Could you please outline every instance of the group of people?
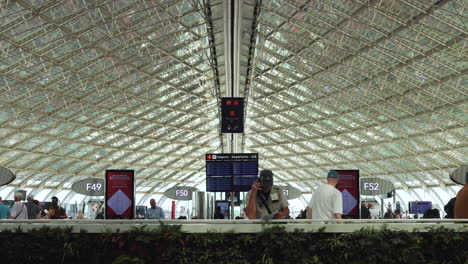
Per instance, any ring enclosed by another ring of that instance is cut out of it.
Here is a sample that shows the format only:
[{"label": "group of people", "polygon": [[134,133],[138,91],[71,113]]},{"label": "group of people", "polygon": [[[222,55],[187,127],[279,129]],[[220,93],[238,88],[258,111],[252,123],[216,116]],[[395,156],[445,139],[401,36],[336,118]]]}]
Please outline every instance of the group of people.
[{"label": "group of people", "polygon": [[[249,219],[285,219],[289,217],[289,205],[287,199],[280,188],[273,185],[273,172],[269,169],[260,171],[258,180],[253,183],[251,188],[246,197],[246,214]],[[333,219],[342,219],[343,207],[342,194],[336,187],[340,180],[340,177],[337,171],[331,170],[327,176],[327,183],[320,186],[315,192],[306,209],[299,214],[298,218],[302,218],[322,220]],[[462,189],[458,193],[457,198],[450,201],[452,208],[448,214],[452,214],[456,218],[468,218],[468,173],[466,176],[466,183]],[[361,218],[368,219],[374,219],[378,218],[377,214],[372,203],[366,205],[364,201],[361,205]],[[389,206],[383,218],[401,218],[402,214],[399,205],[398,201],[395,213]],[[440,218],[439,210],[433,209],[424,214],[423,218]]]},{"label": "group of people", "polygon": [[[274,177],[272,170],[262,170],[259,174],[259,178],[253,183],[251,188],[246,197],[247,204],[245,209],[248,219],[285,219],[290,218],[289,204],[281,188],[273,185]],[[336,219],[342,219],[343,207],[342,194],[336,187],[340,180],[340,177],[337,171],[331,170],[327,176],[327,183],[320,186],[315,192],[306,209],[300,214],[300,218],[304,218],[321,220]],[[22,202],[23,198],[23,194],[18,192],[14,196],[14,204],[11,209],[2,204],[2,200],[0,196],[0,219],[39,219],[43,218],[50,219],[67,219],[66,210],[58,205],[58,198],[54,196],[50,206],[47,211],[41,208],[41,204],[30,195],[27,200],[26,204]],[[468,184],[461,189],[456,200],[450,201],[453,203],[455,218],[463,217],[468,218],[468,210],[465,209],[468,205]],[[164,211],[156,205],[155,199],[150,199],[150,207],[146,213],[146,219],[165,219]],[[370,219],[378,217],[373,210],[373,203],[368,203],[367,208],[364,202],[361,205],[361,218]],[[390,206],[383,218],[396,218],[397,214],[392,211]],[[217,213],[215,218],[224,219],[218,207]]]},{"label": "group of people", "polygon": [[44,209],[39,201],[34,199],[33,195],[28,195],[26,204],[22,202],[23,198],[23,194],[19,192],[14,194],[14,205],[10,208],[2,203],[2,199],[0,196],[0,219],[19,219],[23,220],[30,219],[66,219],[67,217],[65,209],[58,205],[58,198],[54,196],[52,198],[50,207],[48,209]]},{"label": "group of people", "polygon": [[368,202],[366,207],[366,202],[362,201],[364,202],[361,202],[361,219],[376,219],[378,218],[378,214],[376,210],[375,212],[374,206],[372,202]]},{"label": "group of people", "polygon": [[[260,171],[258,180],[253,183],[251,188],[246,197],[247,204],[246,207],[246,214],[249,219],[286,219],[289,215],[289,204],[281,188],[273,185],[273,172],[269,169]],[[309,203],[306,210],[306,218],[327,220],[328,219],[341,219],[343,212],[343,205],[341,192],[336,187],[339,182],[340,177],[337,171],[331,170],[327,176],[327,183],[319,187],[314,194],[314,196]]]}]

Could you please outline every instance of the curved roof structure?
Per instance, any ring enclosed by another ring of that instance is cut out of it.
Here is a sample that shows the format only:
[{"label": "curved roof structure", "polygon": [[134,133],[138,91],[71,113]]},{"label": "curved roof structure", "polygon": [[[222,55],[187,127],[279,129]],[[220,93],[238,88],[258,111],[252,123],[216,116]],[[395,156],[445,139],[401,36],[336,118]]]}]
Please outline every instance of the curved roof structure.
[{"label": "curved roof structure", "polygon": [[[317,187],[329,169],[359,169],[362,177],[382,177],[393,181],[397,188],[419,196],[413,189],[425,189],[443,204],[436,188],[445,189],[451,197],[456,190],[448,177],[450,171],[468,162],[468,64],[467,57],[468,7],[464,0],[333,0],[242,0],[233,5],[224,0],[163,0],[159,1],[117,0],[88,1],[80,0],[51,1],[43,0],[0,1],[0,165],[16,172],[18,178],[9,186],[13,188],[29,188],[37,193],[42,190],[66,191],[74,181],[87,177],[103,177],[105,169],[136,169],[137,192],[144,197],[178,184],[193,186],[203,185],[205,176],[204,154],[220,152],[260,152],[260,166],[274,171],[278,180],[307,192]],[[220,132],[220,97],[231,95],[245,97],[245,134],[232,136]]]}]

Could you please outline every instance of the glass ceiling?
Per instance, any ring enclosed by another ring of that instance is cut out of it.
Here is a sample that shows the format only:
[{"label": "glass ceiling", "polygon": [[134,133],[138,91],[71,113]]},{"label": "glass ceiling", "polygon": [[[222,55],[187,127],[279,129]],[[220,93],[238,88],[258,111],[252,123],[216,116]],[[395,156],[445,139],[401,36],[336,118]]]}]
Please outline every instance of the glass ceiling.
[{"label": "glass ceiling", "polygon": [[[226,151],[226,137],[220,133],[219,98],[227,95],[226,72],[226,31],[224,15],[225,3],[221,0],[162,0],[158,1],[118,0],[89,1],[81,0],[49,1],[45,0],[15,1],[0,0],[0,165],[14,171],[18,177],[9,187],[37,189],[69,190],[71,183],[86,177],[103,177],[105,169],[135,169],[137,177],[137,192],[145,199],[174,185],[203,186],[205,176],[204,154]],[[260,167],[273,169],[279,182],[290,184],[308,193],[320,184],[329,169],[359,169],[362,177],[382,177],[390,180],[401,190],[451,187],[455,185],[448,177],[449,172],[468,162],[468,62],[467,57],[468,5],[464,0],[377,0],[373,1],[347,0],[245,0],[240,3],[239,62],[239,96],[246,97],[245,132],[236,143],[242,152],[260,152]]]}]

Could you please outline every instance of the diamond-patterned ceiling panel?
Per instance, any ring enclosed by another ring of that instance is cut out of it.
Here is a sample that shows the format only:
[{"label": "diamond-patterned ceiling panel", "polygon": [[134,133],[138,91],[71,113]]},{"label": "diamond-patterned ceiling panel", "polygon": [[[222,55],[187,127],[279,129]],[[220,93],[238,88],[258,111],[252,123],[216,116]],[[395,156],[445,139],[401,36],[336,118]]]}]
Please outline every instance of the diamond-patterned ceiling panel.
[{"label": "diamond-patterned ceiling panel", "polygon": [[[204,182],[204,153],[225,151],[232,144],[238,144],[240,151],[260,153],[261,167],[272,169],[281,181],[292,184],[307,192],[316,187],[330,169],[361,169],[361,176],[387,177],[401,188],[449,187],[448,172],[468,161],[468,118],[467,3],[462,0],[352,0],[245,0],[241,1],[238,38],[239,48],[234,50],[225,40],[230,33],[225,18],[226,0],[177,0],[145,1],[133,0],[0,1],[0,165],[16,171],[17,179],[11,186],[40,189],[68,189],[71,182],[87,177],[102,177],[106,168],[136,169],[138,193],[151,194],[177,184],[196,186]],[[228,136],[219,133],[219,99],[228,94],[227,77],[239,80],[238,95],[246,98],[246,130],[239,140],[228,141]],[[239,59],[238,76],[228,76],[231,61],[228,57],[232,50]]]},{"label": "diamond-patterned ceiling panel", "polygon": [[[68,0],[64,1],[1,1],[0,50],[2,57],[0,64],[0,106],[1,148],[0,165],[16,170],[18,177],[17,186],[38,188],[61,187],[76,179],[89,176],[103,176],[104,170],[112,168],[131,168],[137,170],[141,185],[156,184],[173,181],[195,184],[193,172],[203,174],[203,153],[220,151],[217,102],[221,89],[214,65],[217,58],[212,52],[214,42],[210,39],[213,32],[206,17],[209,7],[195,1],[100,1],[96,2]],[[57,182],[59,186],[49,186],[49,182]]]}]

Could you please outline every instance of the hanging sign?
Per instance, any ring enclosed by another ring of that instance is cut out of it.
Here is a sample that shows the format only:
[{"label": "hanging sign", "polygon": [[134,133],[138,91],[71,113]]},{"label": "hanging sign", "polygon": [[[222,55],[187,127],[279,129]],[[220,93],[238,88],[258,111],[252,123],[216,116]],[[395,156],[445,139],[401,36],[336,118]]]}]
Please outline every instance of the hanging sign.
[{"label": "hanging sign", "polygon": [[72,184],[71,188],[74,192],[85,195],[90,196],[104,196],[104,179],[100,178],[87,178],[78,181]]},{"label": "hanging sign", "polygon": [[168,189],[164,192],[164,196],[174,200],[192,200],[192,196],[193,192],[197,190],[195,187],[181,186],[176,186]]},{"label": "hanging sign", "polygon": [[289,185],[285,186],[276,186],[282,189],[284,194],[288,200],[290,200],[298,198],[302,193],[300,190],[292,186]]},{"label": "hanging sign", "polygon": [[463,166],[456,169],[451,173],[449,175],[450,179],[455,183],[463,185],[468,184],[467,180],[468,176],[468,165],[464,166]]},{"label": "hanging sign", "polygon": [[395,188],[393,183],[387,180],[380,178],[374,177],[370,177],[368,178],[361,178],[360,181],[360,194],[363,195],[379,195],[386,194],[394,190]]},{"label": "hanging sign", "polygon": [[16,175],[10,170],[4,167],[0,167],[0,186],[9,184],[10,183],[14,180],[16,179]]}]

